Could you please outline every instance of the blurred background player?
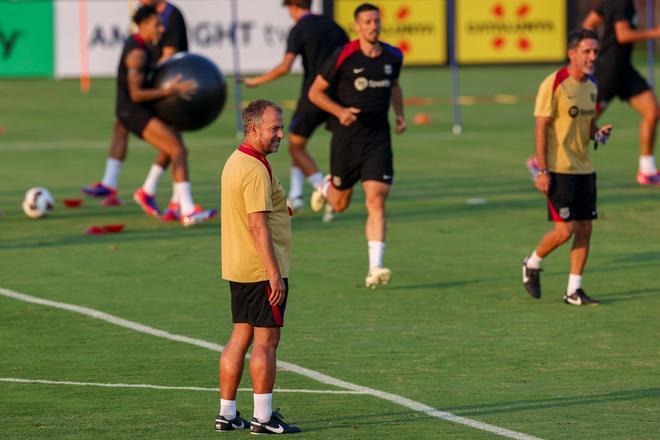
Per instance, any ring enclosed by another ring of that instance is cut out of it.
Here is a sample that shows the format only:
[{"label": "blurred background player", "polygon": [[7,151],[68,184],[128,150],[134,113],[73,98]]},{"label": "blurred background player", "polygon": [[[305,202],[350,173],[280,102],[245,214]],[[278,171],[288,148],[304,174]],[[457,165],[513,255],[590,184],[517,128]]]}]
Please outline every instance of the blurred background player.
[{"label": "blurred background player", "polygon": [[309,89],[325,60],[338,48],[349,42],[346,33],[333,20],[325,16],[310,13],[311,0],[284,0],[283,3],[288,9],[289,14],[296,23],[289,32],[286,52],[281,63],[263,75],[242,80],[249,87],[255,87],[272,81],[290,72],[293,63],[299,54],[302,58],[304,73],[300,97],[290,125],[288,137],[289,143],[289,150],[292,160],[290,183],[288,195],[290,204],[295,211],[303,208],[304,204],[303,189],[304,177],[315,188],[319,188],[323,183],[323,176],[313,158],[306,150],[307,143],[316,128],[327,120],[328,114],[309,101],[308,94]]},{"label": "blurred background player", "polygon": [[[117,119],[114,124],[112,137],[104,174],[101,181],[83,188],[82,191],[91,196],[104,198],[102,205],[111,206],[122,204],[117,194],[118,188],[118,180],[122,163],[126,158],[128,146],[128,130]],[[141,6],[154,6],[161,17],[164,28],[163,36],[152,48],[156,64],[162,63],[178,52],[188,51],[188,42],[186,24],[182,13],[176,6],[164,0],[140,0]],[[155,216],[161,215],[155,200],[159,180],[169,165],[169,158],[166,154],[160,153],[155,160],[142,187],[134,193],[134,199],[147,214]],[[172,198],[166,210],[161,216],[161,220],[168,221],[177,220],[179,215],[179,207],[173,192]]]},{"label": "blurred background player", "polygon": [[[362,180],[368,214],[366,222],[366,236],[368,243],[369,271],[365,280],[366,286],[374,288],[390,281],[391,270],[382,266],[386,234],[386,219],[385,204],[393,179],[393,158],[388,113],[390,102],[396,115],[396,133],[404,133],[406,126],[403,110],[403,95],[398,79],[403,60],[402,51],[378,40],[381,27],[380,10],[374,5],[365,3],[356,8],[354,15],[358,40],[352,41],[336,51],[325,63],[310,88],[309,97],[312,102],[332,115],[328,124],[332,132],[331,151],[331,174],[320,189],[314,191],[311,200],[312,210],[319,212],[328,202],[336,212],[342,212],[349,207],[355,183]],[[327,94],[330,89],[334,90],[333,99]]]},{"label": "blurred background player", "polygon": [[230,284],[233,327],[229,342],[225,346],[220,359],[220,412],[215,421],[215,430],[221,432],[247,428],[248,424],[236,409],[236,396],[243,370],[247,350],[252,346],[249,369],[254,393],[254,416],[249,425],[252,434],[284,434],[300,432],[300,428],[283,422],[279,411],[272,411],[272,395],[277,370],[276,353],[283,325],[288,293],[288,276],[291,253],[291,227],[285,192],[265,156],[277,152],[283,136],[282,109],[270,101],[259,100],[249,103],[242,113],[245,136],[241,145],[228,159],[222,171],[221,192],[222,277]]},{"label": "blurred background player", "polygon": [[598,100],[601,112],[605,110],[609,102],[616,96],[630,104],[641,116],[640,133],[640,155],[637,182],[643,185],[660,185],[660,175],[657,171],[654,154],[658,108],[656,96],[646,81],[634,67],[631,60],[634,42],[660,38],[660,27],[643,30],[636,29],[636,20],[637,14],[633,0],[603,0],[587,16],[583,22],[583,28],[595,30],[603,23],[602,46],[595,73],[599,90]]},{"label": "blurred background player", "polygon": [[158,42],[163,31],[160,16],[153,6],[141,6],[135,14],[134,21],[138,27],[138,32],[127,39],[122,52],[117,73],[117,92],[116,115],[120,123],[129,130],[157,148],[161,154],[167,156],[168,161],[172,166],[172,178],[176,200],[179,202],[181,212],[180,221],[183,226],[190,226],[216,216],[216,210],[204,210],[194,204],[188,175],[187,150],[178,134],[154,114],[148,103],[161,98],[175,94],[189,96],[195,92],[195,84],[191,81],[182,82],[179,76],[166,88],[162,89],[148,88],[148,79],[153,72],[154,55],[146,41]]},{"label": "blurred background player", "polygon": [[554,222],[554,228],[546,233],[532,254],[523,260],[522,269],[523,285],[530,295],[538,300],[541,296],[540,267],[542,260],[554,250],[573,237],[570,259],[570,270],[568,286],[564,296],[564,303],[575,305],[585,305],[598,304],[598,301],[588,296],[582,288],[582,276],[589,252],[592,227],[592,220],[597,218],[597,207],[596,177],[589,155],[589,142],[593,137],[599,143],[604,143],[612,128],[610,124],[598,129],[595,123],[597,103],[597,86],[593,75],[600,46],[597,33],[590,30],[580,29],[570,33],[568,39],[568,50],[569,64],[548,76],[542,83],[537,94],[534,113],[535,127],[536,157],[539,167],[535,183],[536,188],[547,196],[549,220]]},{"label": "blurred background player", "polygon": [[[596,4],[595,8],[588,13],[582,24],[583,28],[595,30],[602,25],[602,47],[594,75],[598,83],[599,114],[603,112],[615,96],[626,102],[641,115],[641,121],[639,134],[640,152],[637,182],[642,185],[660,185],[660,175],[657,170],[654,154],[658,108],[656,96],[644,78],[634,67],[631,60],[634,43],[660,37],[660,27],[642,30],[636,29],[636,9],[632,0],[604,0]],[[529,159],[527,164],[533,176],[537,167],[533,157]]]}]

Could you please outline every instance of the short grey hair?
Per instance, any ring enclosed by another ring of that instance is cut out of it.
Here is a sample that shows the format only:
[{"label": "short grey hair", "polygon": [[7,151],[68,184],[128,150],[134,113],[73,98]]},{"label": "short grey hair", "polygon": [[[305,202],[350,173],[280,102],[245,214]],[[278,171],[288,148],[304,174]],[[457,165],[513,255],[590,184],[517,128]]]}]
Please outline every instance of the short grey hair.
[{"label": "short grey hair", "polygon": [[252,125],[257,125],[261,122],[263,115],[267,108],[273,108],[281,115],[283,112],[282,108],[273,102],[265,99],[260,99],[250,102],[242,112],[242,121],[244,132],[246,135]]}]

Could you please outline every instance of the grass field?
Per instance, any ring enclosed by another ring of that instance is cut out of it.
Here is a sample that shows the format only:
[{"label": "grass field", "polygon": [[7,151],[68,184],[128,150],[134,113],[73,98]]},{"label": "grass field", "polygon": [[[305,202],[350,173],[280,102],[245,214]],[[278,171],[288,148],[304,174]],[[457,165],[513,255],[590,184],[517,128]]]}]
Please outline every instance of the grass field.
[{"label": "grass field", "polygon": [[[544,296],[539,302],[529,298],[520,285],[520,262],[550,225],[545,220],[545,201],[533,188],[523,161],[532,152],[532,95],[552,66],[463,69],[462,94],[470,96],[516,95],[522,99],[503,105],[479,98],[476,105],[463,105],[464,134],[450,135],[449,78],[447,69],[405,70],[401,81],[407,97],[431,97],[441,104],[407,107],[408,120],[418,111],[429,112],[432,124],[412,127],[395,141],[395,183],[389,203],[389,233],[385,261],[393,271],[393,283],[373,292],[362,287],[367,265],[362,191],[357,191],[351,209],[327,225],[308,210],[292,220],[294,233],[291,290],[279,359],[358,385],[393,394],[475,421],[476,428],[434,417],[371,394],[276,393],[274,405],[310,439],[486,439],[500,436],[482,429],[480,423],[543,439],[660,439],[660,292],[657,275],[660,262],[660,189],[639,187],[635,182],[637,155],[637,116],[623,104],[614,103],[602,121],[616,125],[610,143],[592,155],[599,174],[599,212],[584,288],[604,304],[595,308],[568,307],[560,301],[567,280],[568,248],[562,248],[544,262]],[[155,151],[134,139],[119,183],[125,206],[105,209],[92,199],[75,211],[58,204],[51,217],[37,221],[27,219],[19,208],[24,192],[32,186],[47,186],[58,200],[79,196],[79,187],[101,178],[112,121],[114,84],[111,80],[94,81],[90,95],[81,95],[76,81],[0,81],[0,211],[0,288],[97,310],[161,330],[217,344],[225,343],[231,328],[228,287],[219,277],[219,221],[188,229],[147,218],[129,199],[144,177]],[[217,351],[159,338],[76,313],[0,296],[0,378],[212,388],[217,386]],[[101,387],[0,381],[0,437],[11,439],[211,438],[219,400],[213,391]],[[219,206],[219,172],[235,146],[233,113],[229,107],[212,127],[187,136],[194,196],[205,206]],[[278,373],[277,388],[289,390],[343,390],[284,368]],[[245,93],[247,98],[295,99],[300,78],[292,77]],[[329,134],[321,130],[313,139],[311,150],[327,170]],[[87,226],[127,223],[122,235],[83,236]],[[270,159],[282,181],[288,182],[287,147]],[[246,416],[252,413],[251,393],[239,392],[238,407]],[[169,178],[162,180],[159,201],[164,205],[170,193]],[[486,199],[484,204],[465,203],[474,198]]]}]

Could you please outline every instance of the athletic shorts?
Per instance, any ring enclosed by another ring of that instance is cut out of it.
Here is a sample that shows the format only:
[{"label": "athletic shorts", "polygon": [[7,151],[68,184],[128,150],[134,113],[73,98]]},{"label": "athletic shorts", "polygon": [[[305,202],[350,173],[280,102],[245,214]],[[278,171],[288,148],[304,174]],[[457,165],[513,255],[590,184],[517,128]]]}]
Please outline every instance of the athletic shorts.
[{"label": "athletic shorts", "polygon": [[121,124],[131,132],[142,138],[142,134],[149,121],[156,116],[152,109],[150,107],[143,105],[135,105],[124,106],[117,108],[116,115]]},{"label": "athletic shorts", "polygon": [[615,97],[619,97],[622,101],[627,101],[631,98],[651,89],[644,77],[631,65],[613,66],[609,63],[605,63],[596,69],[595,75],[598,83],[598,103],[608,103]]},{"label": "athletic shorts", "polygon": [[593,220],[597,218],[597,210],[596,203],[597,199],[596,180],[596,173],[583,175],[563,174],[550,172],[551,182],[550,189],[547,197],[548,201],[548,220],[556,222],[564,222],[576,220],[581,221]]},{"label": "athletic shorts", "polygon": [[331,142],[331,165],[330,170],[332,177],[332,185],[341,190],[352,188],[358,181],[375,180],[391,185],[393,181],[393,155],[389,125],[379,130],[354,129],[350,127],[344,128],[334,127]]},{"label": "athletic shorts", "polygon": [[298,102],[297,107],[291,121],[289,129],[290,133],[298,135],[306,138],[310,137],[318,126],[325,123],[328,118],[328,114],[313,104],[305,97],[301,97]]},{"label": "athletic shorts", "polygon": [[284,317],[288,295],[288,279],[284,277],[284,283],[286,287],[286,292],[284,300],[279,306],[271,306],[268,300],[270,293],[270,285],[268,280],[250,283],[243,283],[231,281],[229,282],[231,294],[231,302],[233,323],[247,323],[254,327],[284,327]]}]

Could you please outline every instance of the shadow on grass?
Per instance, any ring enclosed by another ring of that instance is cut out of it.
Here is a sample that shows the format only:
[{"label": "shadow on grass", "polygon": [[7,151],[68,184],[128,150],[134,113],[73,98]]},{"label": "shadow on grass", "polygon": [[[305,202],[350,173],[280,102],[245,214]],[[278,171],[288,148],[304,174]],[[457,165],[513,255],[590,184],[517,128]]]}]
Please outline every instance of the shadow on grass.
[{"label": "shadow on grass", "polygon": [[630,401],[644,399],[656,398],[660,397],[660,388],[651,388],[619,391],[610,393],[596,394],[589,396],[571,396],[530,400],[521,400],[506,402],[502,402],[483,404],[448,407],[441,409],[466,417],[473,416],[515,412],[529,410],[535,410],[553,408],[560,408],[603,403],[607,402]]}]

